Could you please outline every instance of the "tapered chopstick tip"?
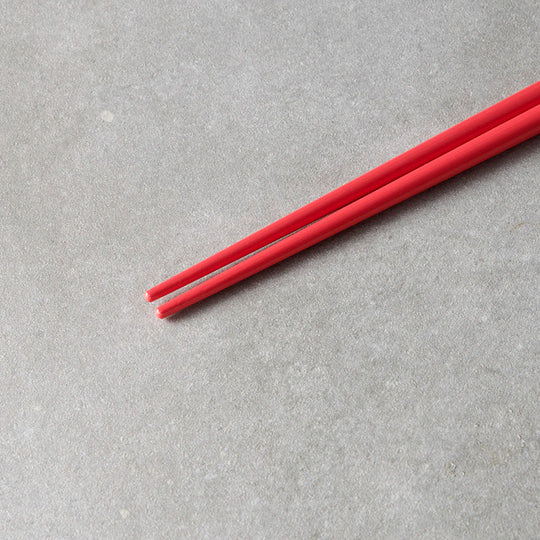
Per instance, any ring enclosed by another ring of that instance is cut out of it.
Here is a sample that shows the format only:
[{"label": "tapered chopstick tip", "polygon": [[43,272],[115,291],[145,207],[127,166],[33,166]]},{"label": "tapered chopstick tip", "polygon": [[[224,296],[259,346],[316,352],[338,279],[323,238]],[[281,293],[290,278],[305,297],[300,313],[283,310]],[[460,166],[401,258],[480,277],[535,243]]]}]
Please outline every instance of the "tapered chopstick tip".
[{"label": "tapered chopstick tip", "polygon": [[146,291],[144,296],[146,301],[151,302],[155,300],[155,299],[151,293],[149,289],[148,291]]},{"label": "tapered chopstick tip", "polygon": [[161,311],[160,307],[157,307],[155,310],[155,312],[156,316],[160,319],[162,319],[166,317],[166,315],[165,313]]}]

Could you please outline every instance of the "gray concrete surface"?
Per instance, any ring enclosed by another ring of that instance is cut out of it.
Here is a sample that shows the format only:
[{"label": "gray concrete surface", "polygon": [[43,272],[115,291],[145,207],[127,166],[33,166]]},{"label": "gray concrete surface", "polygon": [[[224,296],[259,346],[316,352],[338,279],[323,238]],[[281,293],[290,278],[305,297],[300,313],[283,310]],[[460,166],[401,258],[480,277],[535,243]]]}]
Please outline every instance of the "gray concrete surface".
[{"label": "gray concrete surface", "polygon": [[532,140],[170,320],[158,321],[142,296],[146,288],[538,79],[540,9],[536,1],[257,1],[0,1],[0,218],[0,534],[1,538],[535,538],[539,534],[539,419],[538,320],[540,140]]}]

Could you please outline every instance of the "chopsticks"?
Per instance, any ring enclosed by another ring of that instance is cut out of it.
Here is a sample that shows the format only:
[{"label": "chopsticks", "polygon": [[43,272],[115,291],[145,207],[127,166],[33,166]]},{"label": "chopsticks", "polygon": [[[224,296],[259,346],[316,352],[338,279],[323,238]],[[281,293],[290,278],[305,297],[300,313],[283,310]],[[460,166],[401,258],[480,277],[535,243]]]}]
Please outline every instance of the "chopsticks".
[{"label": "chopsticks", "polygon": [[309,247],[453,176],[540,133],[540,105],[536,105],[528,110],[408,173],[276,243],[203,282],[156,308],[156,317],[165,318]]},{"label": "chopsticks", "polygon": [[145,294],[146,301],[154,301],[239,259],[335,211],[467,142],[540,103],[540,81],[533,84],[434,137],[380,166],[353,180],[243,239],[236,243],[148,290]]}]

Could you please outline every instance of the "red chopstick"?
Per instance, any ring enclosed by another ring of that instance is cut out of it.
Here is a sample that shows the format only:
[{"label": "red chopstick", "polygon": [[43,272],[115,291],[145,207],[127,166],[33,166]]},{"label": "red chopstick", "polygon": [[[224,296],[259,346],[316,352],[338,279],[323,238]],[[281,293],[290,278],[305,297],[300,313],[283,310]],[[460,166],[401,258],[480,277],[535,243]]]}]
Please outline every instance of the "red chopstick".
[{"label": "red chopstick", "polygon": [[297,230],[387,184],[405,174],[421,166],[540,103],[540,80],[530,86],[505,99],[393,159],[312,202],[206,259],[150,289],[144,294],[147,301],[153,301],[166,295]]},{"label": "red chopstick", "polygon": [[449,178],[540,133],[540,104],[501,124],[405,175],[359,199],[246,259],[156,308],[156,315],[160,318],[165,318],[317,243]]}]

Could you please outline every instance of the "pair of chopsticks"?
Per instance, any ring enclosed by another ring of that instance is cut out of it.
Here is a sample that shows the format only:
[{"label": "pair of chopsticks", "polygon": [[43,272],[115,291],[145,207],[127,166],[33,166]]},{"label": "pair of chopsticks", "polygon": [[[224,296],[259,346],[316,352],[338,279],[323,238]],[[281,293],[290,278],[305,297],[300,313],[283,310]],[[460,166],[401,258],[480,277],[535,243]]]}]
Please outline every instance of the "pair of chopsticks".
[{"label": "pair of chopsticks", "polygon": [[146,300],[154,301],[268,245],[261,251],[186,291],[156,308],[156,317],[165,318],[368,218],[540,133],[540,81],[535,83],[361,176],[297,210],[152,288],[145,293]]}]

